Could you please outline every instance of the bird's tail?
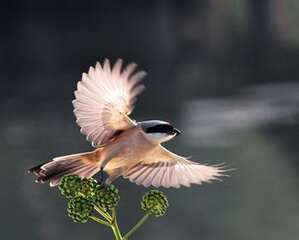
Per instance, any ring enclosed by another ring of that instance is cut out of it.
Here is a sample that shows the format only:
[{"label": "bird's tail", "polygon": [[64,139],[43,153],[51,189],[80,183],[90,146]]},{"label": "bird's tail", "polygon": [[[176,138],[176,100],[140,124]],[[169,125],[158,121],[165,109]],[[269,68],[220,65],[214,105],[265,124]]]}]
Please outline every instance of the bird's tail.
[{"label": "bird's tail", "polygon": [[29,170],[30,173],[34,173],[37,177],[36,182],[39,183],[43,183],[50,180],[50,185],[51,187],[55,186],[59,184],[61,178],[66,174],[74,174],[79,176],[83,178],[89,178],[96,174],[100,170],[100,166],[97,163],[95,156],[96,152],[85,152],[87,153],[82,153],[69,155],[55,158],[52,161],[44,163],[30,169]]}]

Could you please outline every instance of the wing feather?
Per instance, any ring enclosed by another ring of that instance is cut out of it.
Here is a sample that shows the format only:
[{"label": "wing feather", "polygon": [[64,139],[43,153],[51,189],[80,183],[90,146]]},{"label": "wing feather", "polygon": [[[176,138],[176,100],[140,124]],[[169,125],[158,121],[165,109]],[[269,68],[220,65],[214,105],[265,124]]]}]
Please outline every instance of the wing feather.
[{"label": "wing feather", "polygon": [[151,171],[152,171],[152,168],[140,168],[139,173],[139,174],[135,180],[135,182],[138,186],[139,185],[143,184],[146,179]]},{"label": "wing feather", "polygon": [[163,178],[163,177],[165,170],[165,162],[161,162],[158,167],[157,170],[156,175],[152,182],[152,184],[155,188],[156,187],[160,186],[161,182],[161,181]]},{"label": "wing feather", "polygon": [[128,64],[123,70],[123,61],[119,58],[112,67],[108,59],[106,59],[102,66],[98,61],[95,67],[90,67],[87,73],[83,73],[81,79],[78,83],[73,102],[75,115],[77,120],[77,124],[81,127],[81,132],[87,136],[87,140],[92,142],[93,146],[98,147],[108,142],[114,135],[117,130],[124,130],[136,125],[135,122],[131,120],[128,116],[132,111],[138,95],[143,91],[144,87],[140,82],[146,74],[144,71],[140,71],[136,72],[137,65],[133,63]]},{"label": "wing feather", "polygon": [[160,182],[160,186],[166,187],[166,188],[170,187],[169,182],[169,174],[170,164],[167,162],[165,166],[164,172],[162,174],[161,172]]},{"label": "wing feather", "polygon": [[215,166],[210,166],[191,161],[184,157],[175,154],[169,151],[160,145],[156,150],[143,160],[131,168],[123,174],[123,177],[128,179],[132,182],[134,182],[139,185],[142,185],[146,187],[152,186],[157,187],[165,187],[167,188],[172,187],[179,188],[180,186],[184,186],[188,187],[192,184],[201,184],[205,182],[209,182],[216,180],[225,175],[224,172],[226,171],[223,167]]}]

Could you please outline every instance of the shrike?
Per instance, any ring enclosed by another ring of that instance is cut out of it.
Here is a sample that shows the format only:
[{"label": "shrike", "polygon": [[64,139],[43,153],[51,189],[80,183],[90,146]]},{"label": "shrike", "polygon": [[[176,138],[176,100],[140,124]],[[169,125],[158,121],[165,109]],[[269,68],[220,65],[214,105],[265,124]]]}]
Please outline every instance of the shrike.
[{"label": "shrike", "polygon": [[128,117],[133,110],[136,97],[143,91],[144,87],[139,81],[147,74],[143,71],[136,71],[137,66],[134,62],[129,64],[123,69],[122,60],[118,59],[113,67],[107,58],[103,64],[97,63],[95,68],[90,67],[88,73],[83,73],[81,81],[78,82],[73,103],[77,123],[81,128],[81,132],[87,136],[87,140],[91,142],[95,150],[88,152],[69,155],[55,158],[51,161],[29,169],[37,176],[36,183],[50,181],[50,186],[55,186],[59,183],[62,176],[66,174],[74,174],[88,179],[100,171],[104,171],[109,175],[105,182],[109,184],[121,176],[139,185],[159,187],[174,187],[187,186],[209,182],[223,176],[224,169],[218,166],[208,166],[191,161],[164,148],[161,144],[175,137],[180,131],[167,122],[158,120],[137,122]]}]

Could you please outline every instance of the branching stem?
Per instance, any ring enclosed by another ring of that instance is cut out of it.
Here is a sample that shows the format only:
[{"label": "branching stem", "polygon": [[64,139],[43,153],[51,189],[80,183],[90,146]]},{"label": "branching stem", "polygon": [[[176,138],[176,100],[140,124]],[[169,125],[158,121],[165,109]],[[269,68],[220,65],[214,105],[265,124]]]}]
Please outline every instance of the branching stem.
[{"label": "branching stem", "polygon": [[102,224],[111,228],[112,231],[116,240],[123,240],[123,238],[118,225],[116,217],[116,213],[115,209],[116,208],[112,209],[112,218],[109,213],[105,212],[102,208],[97,206],[96,208],[95,206],[96,211],[106,219],[107,221],[100,219],[94,216],[90,216],[90,218],[100,224]]},{"label": "branching stem", "polygon": [[113,232],[115,236],[116,240],[123,240],[123,238],[118,225],[116,215],[116,211],[114,207],[112,210],[112,224],[111,222]]},{"label": "branching stem", "polygon": [[104,220],[98,218],[94,216],[90,216],[88,217],[98,223],[102,224],[108,227],[111,227],[111,224],[108,222]]},{"label": "branching stem", "polygon": [[102,208],[98,206],[94,206],[95,210],[100,214],[110,223],[111,223],[112,219],[112,218],[109,213],[108,213]]},{"label": "branching stem", "polygon": [[128,240],[131,236],[138,228],[142,226],[151,215],[151,213],[147,212],[136,224],[123,238],[123,240]]}]

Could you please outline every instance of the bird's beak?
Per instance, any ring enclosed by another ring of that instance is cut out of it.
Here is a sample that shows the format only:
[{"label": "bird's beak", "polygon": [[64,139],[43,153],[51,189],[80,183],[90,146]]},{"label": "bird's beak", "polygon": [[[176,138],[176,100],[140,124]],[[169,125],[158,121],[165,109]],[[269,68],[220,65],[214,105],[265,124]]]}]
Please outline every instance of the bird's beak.
[{"label": "bird's beak", "polygon": [[174,127],[174,132],[176,135],[180,135],[181,133],[181,131],[175,128]]}]

